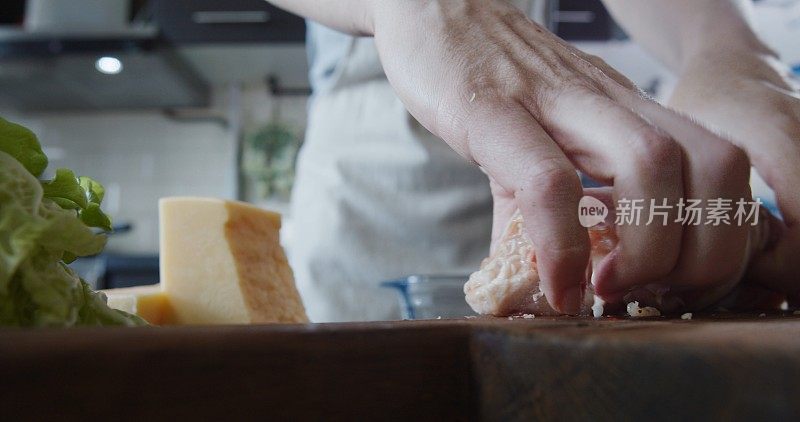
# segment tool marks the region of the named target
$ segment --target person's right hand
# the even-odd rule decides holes
[[[581,301],[589,250],[587,232],[578,222],[578,204],[582,191],[576,168],[613,187],[614,199],[627,198],[676,204],[679,199],[749,199],[749,162],[741,150],[688,120],[644,97],[633,84],[596,57],[585,55],[536,24],[503,0],[389,0],[372,3],[365,20],[370,26],[388,79],[411,114],[460,154],[479,165],[490,177],[495,200],[495,233],[502,231],[510,214],[519,207],[536,250],[543,290],[551,306],[564,313],[577,313]],[[595,291],[608,300],[619,301],[624,293],[637,286],[656,282],[687,290],[707,289],[723,295],[731,286],[720,284],[739,277],[745,266],[749,228],[737,226],[683,226],[677,222],[674,207],[668,224],[644,225],[648,216],[643,212],[641,225],[619,227],[620,244],[595,270]]]

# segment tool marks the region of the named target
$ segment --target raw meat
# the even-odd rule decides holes
[[[512,217],[496,248],[491,255],[482,262],[480,269],[472,274],[464,287],[467,302],[477,313],[500,316],[528,314],[545,315],[559,315],[550,306],[539,287],[539,278],[533,246],[524,233],[524,227],[521,215],[518,210]],[[602,223],[589,229],[592,262],[597,263],[605,257],[617,243],[616,235],[610,227]],[[588,287],[584,301],[583,311],[588,314],[596,302],[592,289]],[[602,316],[602,303],[597,308]]]
[[[540,315],[559,315],[550,305],[539,287],[540,279],[537,269],[535,251],[525,232],[521,214],[518,210],[513,216],[493,252],[481,264],[480,269],[472,274],[464,287],[467,303],[479,314],[501,316],[531,314]],[[778,309],[785,296],[754,285],[739,282],[743,275],[739,274],[734,278],[716,288],[698,291],[670,292],[669,286],[650,284],[642,286],[628,293],[624,298],[624,303],[608,304],[595,295],[591,282],[587,287],[580,314],[600,317],[605,312],[625,311],[624,304],[640,303],[657,311],[670,313],[701,309],[717,304],[733,310]],[[591,245],[591,261],[589,271],[611,252],[618,242],[613,226],[602,223],[588,229]],[[762,216],[759,220],[759,225],[752,228],[748,256],[750,257],[764,249],[767,237],[768,218],[773,218],[762,207]]]

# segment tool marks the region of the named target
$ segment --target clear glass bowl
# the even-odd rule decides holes
[[[404,319],[421,319],[458,318],[476,315],[466,302],[463,287],[468,278],[468,275],[412,275],[400,279],[381,282],[381,286],[394,289],[398,294]]]

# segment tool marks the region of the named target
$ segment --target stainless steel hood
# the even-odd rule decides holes
[[[60,34],[31,33],[20,30],[0,30],[0,104],[23,111],[128,109],[139,108],[196,107],[207,105],[209,98],[209,88],[194,68],[171,47],[160,42],[155,28],[141,28],[113,32]],[[119,66],[108,69],[101,66],[107,60]]]
[[[0,106],[26,111],[127,109],[203,107],[209,104],[211,85],[261,80],[274,75],[287,87],[307,88],[307,68],[303,44],[304,26],[303,20],[273,7],[262,0],[231,0],[224,2],[208,0],[137,0],[141,6],[129,27],[121,28],[86,25],[53,27],[0,27]],[[40,8],[49,12],[48,18],[60,26],[59,17],[52,9]],[[107,69],[106,62],[114,65]],[[96,0],[80,0],[88,3]]]

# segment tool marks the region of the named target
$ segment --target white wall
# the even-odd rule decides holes
[[[236,140],[231,129],[218,122],[206,120],[174,120],[157,111],[22,113],[0,109],[0,116],[27,126],[37,134],[51,162],[45,177],[51,177],[57,167],[67,167],[82,175],[90,176],[104,184],[107,192],[103,207],[116,223],[133,223],[132,233],[112,236],[106,251],[137,254],[156,254],[158,250],[158,199],[167,196],[205,196],[234,199],[237,185],[236,156]],[[213,102],[217,111],[238,107],[243,131],[254,130],[270,120],[277,106],[281,120],[302,132],[306,119],[306,97],[288,97],[277,99],[271,96],[262,81],[245,85],[239,96],[223,85],[215,88]],[[246,198],[263,206],[282,212],[289,210],[287,204]]]
[[[131,222],[134,227],[133,233],[112,237],[107,247],[107,251],[149,254],[158,252],[158,219],[157,202],[160,197],[176,195],[192,195],[231,198],[234,194],[235,179],[234,168],[235,147],[233,139],[223,126],[209,122],[176,122],[158,112],[126,112],[122,113],[68,113],[25,115],[5,115],[9,119],[16,121],[32,129],[39,137],[51,160],[48,173],[61,166],[73,169],[77,174],[93,177],[105,185],[107,190],[104,207],[116,223]]]

